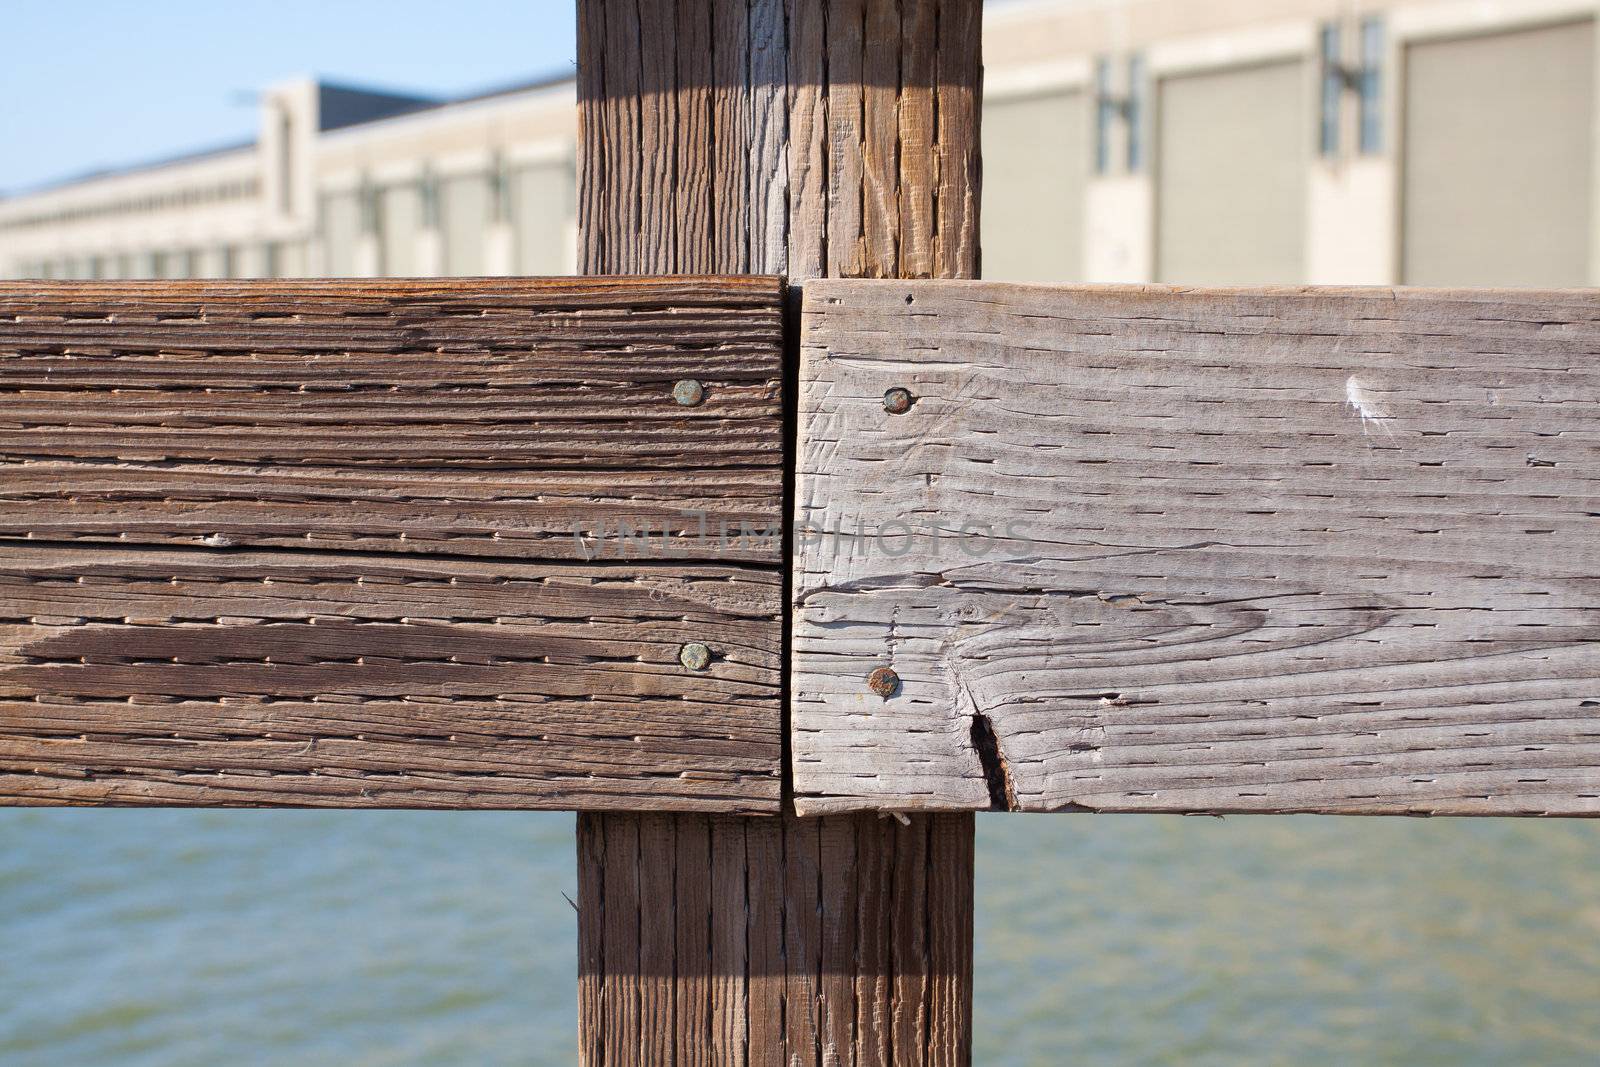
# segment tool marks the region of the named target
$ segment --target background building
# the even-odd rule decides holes
[[[1203,284],[1303,283],[1576,286],[1600,284],[1600,230],[1597,226],[1595,48],[1598,5],[1591,0],[1417,0],[1385,3],[1342,0],[1138,0],[1078,4],[1032,0],[990,11],[986,33],[984,272],[988,277],[1061,281],[1164,281]]]
[[[1025,0],[992,6],[985,27],[983,274],[1009,280],[1223,284],[1302,283],[1579,286],[1600,284],[1596,53],[1600,0]],[[80,180],[0,201],[0,275],[67,278],[570,274],[575,264],[575,96],[571,79],[532,84],[446,103],[302,80],[263,93],[256,142]]]
[[[277,86],[262,94],[258,140],[151,165],[91,176],[0,202],[0,271],[9,277],[124,278],[561,274],[574,272],[575,95],[571,79],[525,85],[445,103],[301,79]]]

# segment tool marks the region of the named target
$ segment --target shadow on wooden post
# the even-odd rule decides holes
[[[816,277],[975,278],[978,268],[980,0],[579,0],[579,262],[584,273],[769,273],[799,282]],[[973,846],[972,815],[844,816],[821,819],[587,814],[579,816],[581,1048],[586,1064],[967,1064],[970,1060]]]
[[[973,846],[972,815],[917,816],[903,823],[892,816],[860,815],[808,819],[725,816],[584,814],[579,817],[580,911],[580,1026],[584,1062],[701,1063],[711,1064],[962,1063],[969,1057]]]

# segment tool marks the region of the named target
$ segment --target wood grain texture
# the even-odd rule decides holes
[[[456,281],[44,284],[0,284],[0,538],[361,549],[577,560],[641,553],[640,537],[654,554],[776,563],[782,465],[779,284],[773,279],[663,279],[617,282],[556,280]],[[671,395],[675,381],[688,378],[706,387],[703,404],[684,408]]]
[[[797,808],[813,814],[864,808],[1568,815],[1600,813],[1600,304],[1592,292],[1050,288],[992,284],[823,282],[805,290],[798,518],[817,532],[801,534],[794,594],[793,754]],[[887,700],[866,690],[867,673],[891,665],[902,684]],[[908,414],[886,414],[884,391],[900,386],[916,397]]]
[[[981,79],[978,0],[676,0],[582,0],[579,21],[579,265],[585,274],[716,272],[785,273],[793,282],[813,277],[973,277],[977,276],[978,126]]]
[[[635,0],[579,0],[580,262],[585,273],[765,271],[788,274],[791,284],[823,275],[972,277],[977,271],[979,0],[679,0],[670,19],[641,17]],[[631,886],[666,861],[660,843],[673,840],[676,895],[622,899],[621,908],[639,907],[642,922],[678,931],[674,1018],[677,1062],[780,1067],[869,1064],[969,1063],[973,821],[962,815],[915,816],[907,825],[869,815],[832,819],[711,818],[711,1012],[705,1014],[700,981],[704,894],[693,881],[704,868],[699,815],[643,826],[626,814],[580,817],[580,926],[595,931],[614,902],[606,877]],[[581,1044],[585,1064],[635,1063],[660,1041],[647,1018],[605,1015],[658,989],[624,945],[613,959],[585,951]],[[650,163],[648,190],[634,191],[635,153],[668,138],[626,126],[635,93],[645,94],[645,120],[675,129],[676,157]],[[613,831],[628,840],[655,838],[632,873],[600,865],[594,843]],[[676,51],[673,79],[650,56],[664,44]],[[671,240],[638,240],[667,222]],[[651,41],[629,43],[635,24]]]
[[[685,279],[0,285],[0,803],[474,807],[772,812],[780,800],[781,290],[776,279]],[[710,646],[711,667],[695,674],[678,661],[686,642]],[[698,407],[678,404],[672,386],[689,377],[706,388]]]
[[[578,822],[582,1045],[589,1062],[792,1065],[956,1065],[970,1061],[972,815],[925,816],[902,823],[893,817],[843,816],[813,819],[611,813],[580,815]]]
[[[765,810],[777,803],[779,738],[775,712],[778,575],[711,564],[656,566],[641,574],[603,566],[448,560],[346,553],[204,552],[11,544],[0,556],[0,802],[224,805]],[[710,643],[718,655],[705,674],[690,674],[677,662],[680,645],[691,639]]]

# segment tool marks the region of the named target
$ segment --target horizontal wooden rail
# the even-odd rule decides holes
[[[803,813],[868,810],[1294,811],[1573,814],[1600,812],[1600,315],[1589,293],[1298,290],[1052,289],[966,282],[820,282],[805,287],[792,692],[796,807]],[[591,279],[505,282],[71,284],[0,289],[0,800],[29,803],[300,804],[776,812],[781,782],[781,290],[776,279]]]
[[[778,805],[782,453],[780,284],[774,279],[680,279],[72,284],[0,286],[0,801],[774,811]]]
[[[0,536],[37,539],[453,553],[536,559],[589,559],[617,554],[619,526],[661,554],[778,565],[774,547],[737,534],[776,525],[780,506],[779,306],[775,279],[543,279],[286,283],[127,283],[0,286],[0,453],[9,460],[0,494]],[[707,395],[692,408],[674,402],[678,380],[697,381]]]
[[[793,734],[796,805],[803,814],[866,809],[1549,814],[1600,814],[1600,302],[1592,292],[1051,288],[982,283],[820,282],[806,285],[802,336]]]

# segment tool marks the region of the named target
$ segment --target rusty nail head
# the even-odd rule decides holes
[[[686,379],[677,381],[673,388],[673,397],[680,406],[691,407],[698,406],[704,399],[705,391],[704,386],[699,381],[691,379]]]
[[[711,659],[711,651],[708,646],[702,643],[694,642],[683,645],[679,654],[679,660],[682,666],[692,671],[699,672],[705,671],[709,667]]]
[[[914,398],[908,389],[901,387],[894,387],[887,390],[884,395],[883,402],[884,409],[891,414],[903,414],[909,411],[913,403]]]
[[[887,699],[891,697],[899,690],[900,680],[897,674],[893,669],[886,667],[879,667],[870,673],[867,680],[869,687],[882,698]]]

